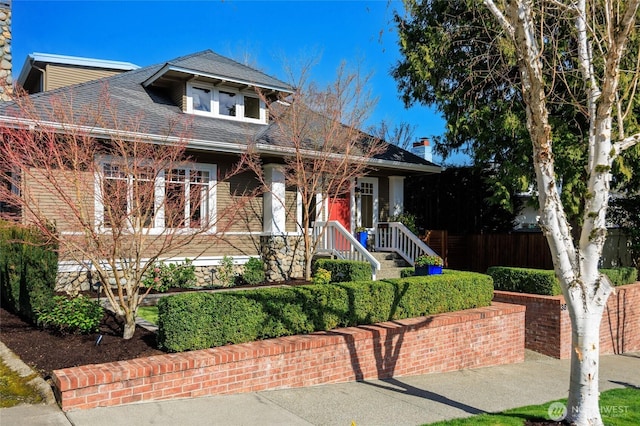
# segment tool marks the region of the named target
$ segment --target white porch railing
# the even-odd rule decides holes
[[[341,259],[350,260],[362,261],[370,263],[372,270],[372,279],[376,280],[376,273],[380,268],[380,263],[368,250],[359,243],[353,235],[348,231],[337,221],[331,221],[327,222],[314,222],[313,227],[313,232],[314,240],[319,240],[316,249],[316,253],[333,255]]]
[[[375,237],[375,247],[376,251],[384,251],[395,252],[399,255],[413,267],[417,257],[424,254],[431,255],[438,255],[435,252],[400,222],[383,222],[378,224]]]

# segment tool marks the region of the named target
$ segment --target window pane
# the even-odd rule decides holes
[[[192,91],[193,109],[196,110],[209,112],[211,103],[211,91],[206,89],[202,89],[194,87],[192,87]]]
[[[167,172],[166,175],[166,180],[169,182],[177,182],[181,183],[186,181],[186,170],[184,169],[174,169],[172,170]]]
[[[244,114],[246,118],[260,119],[260,100],[254,97],[244,96]]]
[[[361,212],[362,218],[361,216],[362,221],[361,226],[368,228],[373,228],[373,196],[369,195],[361,195]]]
[[[199,228],[202,224],[202,220],[206,218],[205,213],[205,198],[202,193],[204,188],[200,185],[192,184],[190,190],[190,221],[189,223],[191,228]]]
[[[165,207],[165,226],[171,228],[177,228],[184,227],[185,221],[185,195],[186,169],[174,169],[166,172]]]
[[[196,228],[201,227],[208,221],[208,217],[207,213],[209,208],[208,203],[208,193],[209,171],[191,171],[190,176],[190,182],[191,182],[189,194],[190,214],[190,228]]]
[[[134,226],[152,227],[154,220],[154,212],[155,208],[154,204],[155,194],[155,183],[153,180],[139,179],[134,181],[133,188],[133,193],[131,211],[131,215],[134,220]]]
[[[185,219],[184,209],[185,207],[185,189],[184,184],[168,182],[166,187],[165,202],[165,226],[171,228],[179,228],[184,227]]]
[[[103,183],[103,192],[102,197],[104,224],[107,227],[122,227],[123,223],[122,222],[127,215],[127,183],[126,179],[115,179],[111,177],[106,177]]]
[[[219,113],[222,115],[232,116],[236,116],[236,99],[235,101],[236,94],[231,92],[219,91]]]
[[[303,209],[303,223],[302,221],[303,225],[308,217],[308,226],[311,226],[316,220],[316,212],[317,208],[316,201],[316,196],[312,196],[310,200],[309,201],[309,207],[308,211],[307,211]]]

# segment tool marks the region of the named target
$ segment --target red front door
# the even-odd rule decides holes
[[[349,231],[351,231],[351,220],[350,197],[348,193],[329,201],[329,221],[337,221],[342,224],[343,227]]]

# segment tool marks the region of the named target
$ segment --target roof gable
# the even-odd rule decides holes
[[[217,54],[209,50],[168,61],[155,73],[143,82],[144,86],[158,85],[162,86],[164,81],[184,80],[196,78],[220,82],[232,83],[241,86],[253,86],[281,92],[292,92],[293,88],[288,84],[253,68]]]

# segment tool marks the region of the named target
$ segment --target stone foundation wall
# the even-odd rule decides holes
[[[97,291],[97,277],[86,270],[81,271],[65,272],[58,272],[56,282],[56,291],[63,291],[71,294],[88,290]],[[195,273],[197,281],[196,287],[205,287],[222,286],[222,282],[219,278],[219,266],[195,266]],[[243,274],[243,265],[234,265],[234,271],[237,276]],[[111,278],[111,284],[115,287],[115,279]]]
[[[283,281],[291,279],[304,277],[305,268],[304,255],[304,241],[302,236],[262,236],[260,241],[261,243],[261,254],[266,266],[266,280],[269,282]]]

